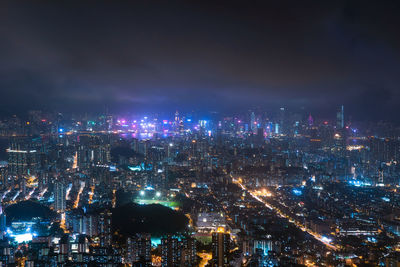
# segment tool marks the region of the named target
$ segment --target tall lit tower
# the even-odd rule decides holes
[[[181,254],[180,243],[178,239],[170,236],[161,239],[161,251],[162,257],[161,255],[162,260],[161,265],[163,267],[175,266],[179,266],[179,265],[181,261]]]
[[[3,209],[0,203],[0,239],[3,239],[4,232],[6,231],[6,215],[3,211]]]
[[[220,267],[225,267],[229,266],[228,257],[229,252],[230,234],[226,232],[225,232],[223,228],[222,228],[212,234],[212,257],[213,265],[211,266]]]
[[[64,183],[56,181],[54,191],[55,206],[55,210],[58,212],[64,212],[66,208],[66,187],[64,184]]]
[[[344,107],[342,104],[338,109],[336,116],[337,118],[337,125],[336,123],[337,129],[343,129],[344,127]]]
[[[280,129],[280,133],[286,134],[287,133],[286,120],[286,111],[284,107],[282,107],[279,109],[278,120],[278,125],[280,126],[276,127],[276,132],[279,132],[279,128]]]
[[[174,121],[174,125],[175,131],[177,134],[179,131],[180,122],[179,113],[177,110],[175,113]]]
[[[256,113],[252,112],[250,118],[250,127],[253,133],[255,133],[255,131],[257,127],[256,123],[255,114]]]
[[[179,113],[177,110],[175,113],[175,118],[174,116],[175,123],[179,123]]]
[[[378,184],[381,185],[384,183],[384,173],[382,168],[379,168],[378,173]]]
[[[99,219],[98,222],[98,226],[100,241],[100,246],[103,247],[107,247],[111,246],[112,242],[112,227],[111,229],[112,223],[112,216],[111,218],[112,213],[108,210],[105,211],[100,213]]]

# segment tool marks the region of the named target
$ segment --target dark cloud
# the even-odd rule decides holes
[[[41,107],[84,110],[98,108],[107,105],[113,108],[159,110],[172,110],[176,108],[233,110],[254,105],[262,106],[299,105],[314,109],[329,110],[344,102],[358,118],[378,118],[399,109],[396,104],[400,99],[398,91],[400,64],[399,57],[400,39],[397,33],[400,23],[398,2],[346,1],[261,1],[241,2],[229,1],[202,2],[182,1],[105,2],[95,1],[64,2],[58,1],[41,2],[1,1],[0,6],[0,75],[1,105],[3,110],[17,110]]]

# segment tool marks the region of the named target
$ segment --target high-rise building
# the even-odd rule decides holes
[[[84,216],[81,214],[67,213],[67,216],[68,220],[66,220],[66,226],[72,230],[71,232],[75,234],[83,234],[85,231]]]
[[[101,213],[100,214],[98,224],[98,229],[99,227],[98,233],[100,237],[100,247],[106,247],[111,246],[112,240],[112,213],[107,210]]]
[[[6,230],[6,215],[3,211],[3,209],[1,205],[0,206],[0,239],[3,239],[3,236]]]
[[[228,267],[229,265],[228,254],[229,254],[230,234],[222,230],[223,229],[218,229],[218,231],[213,233],[212,236],[212,266],[217,267]]]
[[[0,188],[2,188],[7,187],[8,181],[8,166],[6,162],[0,162]]]
[[[150,234],[139,234],[135,237],[129,237],[127,240],[127,249],[126,262],[129,264],[140,263],[142,267],[143,266],[151,266],[151,238]]]
[[[161,239],[161,255],[162,253],[161,262],[161,267],[179,266],[181,261],[181,254],[180,243],[178,239],[170,236],[169,237]]]
[[[38,167],[38,151],[33,146],[33,141],[25,138],[13,138],[10,142],[10,147],[6,150],[8,154],[9,162],[8,161],[9,174],[15,177],[20,177],[28,175],[33,175]]]
[[[77,164],[80,169],[86,169],[92,166],[101,165],[105,165],[109,163],[111,159],[110,156],[110,144],[103,139],[98,136],[80,135],[79,138],[79,143],[77,149]]]
[[[182,240],[182,249],[181,253],[182,263],[184,266],[196,266],[197,260],[196,240],[192,238],[186,238]]]
[[[179,133],[180,132],[181,120],[179,116],[179,112],[177,111],[175,112],[174,123],[174,129],[176,133]]]
[[[98,216],[96,215],[89,214],[84,217],[84,226],[85,234],[89,236],[94,236],[98,235]]]
[[[342,105],[338,108],[336,119],[337,119],[336,124],[337,129],[343,129],[344,127],[344,106]]]
[[[55,206],[55,210],[58,212],[64,212],[66,209],[66,187],[64,183],[57,181],[54,186],[54,192]]]
[[[262,145],[264,142],[264,128],[261,127],[257,129],[257,138],[256,136],[257,143],[258,145]]]
[[[257,123],[256,125],[257,121],[256,123],[255,113],[253,112],[252,111],[250,118],[250,127],[252,132],[255,133],[255,132],[257,128]]]
[[[276,126],[276,133],[286,134],[287,132],[287,127],[286,120],[287,122],[286,115],[286,111],[284,107],[282,107],[279,109],[278,118],[278,124],[276,124],[280,126]]]

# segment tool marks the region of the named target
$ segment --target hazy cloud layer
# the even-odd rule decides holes
[[[398,112],[400,71],[399,48],[400,7],[396,1],[331,1],[283,1],[239,2],[145,1],[132,3],[115,1],[73,1],[69,2],[1,1],[0,6],[0,112],[42,107],[83,110],[107,105],[116,109],[129,108],[167,110],[178,108],[189,109],[193,108],[230,110],[253,105],[268,106],[301,105],[311,109],[329,109],[343,102],[357,117],[372,117],[391,116]]]

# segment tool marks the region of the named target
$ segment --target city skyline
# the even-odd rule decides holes
[[[400,116],[400,75],[400,1],[394,1],[158,1],[45,1],[3,0],[0,6],[0,266],[17,267],[281,267],[389,267],[400,266]]]

